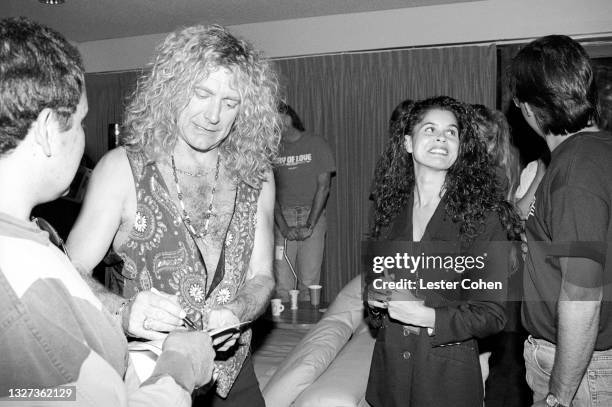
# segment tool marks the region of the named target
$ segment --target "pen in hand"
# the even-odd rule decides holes
[[[182,318],[182,320],[185,326],[191,330],[193,330],[197,331],[198,329],[195,323],[187,316],[186,316]],[[153,286],[150,290],[154,293],[160,295],[162,294],[155,288]]]
[[[187,316],[185,316],[182,320],[186,326],[187,327],[191,330],[193,330],[197,331],[198,329],[194,322]]]

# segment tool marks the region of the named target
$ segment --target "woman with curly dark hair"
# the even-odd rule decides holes
[[[405,406],[418,407],[455,406],[476,407],[483,403],[483,386],[478,357],[477,339],[499,332],[504,326],[506,319],[503,302],[506,296],[507,259],[503,243],[518,232],[520,224],[511,206],[505,199],[484,145],[476,133],[472,108],[449,97],[442,96],[417,102],[402,118],[401,135],[391,138],[385,155],[390,158],[387,169],[376,173],[376,194],[374,198],[375,222],[373,235],[377,234],[381,227],[389,226],[388,240],[416,242],[437,242],[454,243],[457,251],[452,253],[455,257],[488,248],[483,267],[464,270],[457,268],[443,274],[447,282],[430,289],[425,282],[441,275],[433,272],[428,276],[425,269],[417,270],[415,276],[416,289],[392,290],[386,301],[370,296],[368,304],[373,317],[382,320],[373,355],[366,399],[372,406]],[[472,289],[468,282],[476,280],[493,284],[494,289]]]

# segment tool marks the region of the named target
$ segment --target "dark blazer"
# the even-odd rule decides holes
[[[459,239],[460,224],[454,222],[444,211],[445,202],[443,198],[427,226],[421,242],[455,242],[459,253],[466,253],[477,247],[488,252],[486,268],[463,273],[449,273],[457,280],[468,279],[503,282],[503,290],[465,290],[459,285],[457,290],[420,291],[419,295],[424,298],[426,305],[435,309],[436,318],[434,332],[430,336],[425,328],[415,332],[383,314],[382,326],[379,330],[373,354],[366,399],[373,407],[434,407],[441,406],[468,407],[481,407],[483,402],[483,390],[476,338],[486,337],[502,330],[506,321],[504,303],[507,293],[507,253],[504,245],[506,234],[496,213],[489,213],[482,231],[472,244],[460,244]],[[389,234],[389,240],[412,241],[412,197],[406,208],[394,221]]]

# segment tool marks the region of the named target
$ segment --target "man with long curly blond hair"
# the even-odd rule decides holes
[[[83,62],[77,49],[58,32],[24,17],[0,19],[0,189],[3,193],[0,198],[0,313],[2,320],[0,335],[0,405],[42,405],[44,399],[73,407],[116,406],[183,406],[190,402],[193,389],[211,382],[215,353],[209,333],[176,331],[167,336],[153,372],[145,382],[140,383],[134,371],[126,340],[113,315],[106,310],[85,283],[67,256],[56,247],[52,227],[41,219],[31,218],[32,207],[54,200],[66,193],[81,161],[85,144],[83,121],[88,111]]]
[[[271,166],[280,138],[279,117],[276,109],[278,88],[276,76],[266,60],[245,41],[236,38],[220,25],[187,27],[170,34],[161,45],[150,70],[141,78],[127,111],[122,146],[107,153],[94,170],[82,211],[66,244],[72,260],[85,275],[101,260],[110,245],[123,261],[123,269],[112,278],[119,296],[102,289],[100,295],[121,322],[126,334],[147,339],[157,339],[182,326],[185,316],[199,328],[214,329],[256,319],[264,310],[274,285],[272,271],[274,188]],[[216,336],[213,343],[217,350],[215,396],[205,400],[196,396],[194,405],[264,405],[248,353],[251,331]]]

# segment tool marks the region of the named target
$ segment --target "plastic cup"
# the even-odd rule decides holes
[[[290,295],[291,309],[298,309],[298,302],[299,290],[290,290],[289,293]]]
[[[317,307],[319,306],[322,286],[320,285],[310,285],[308,287],[310,295],[310,301],[312,306]]]

